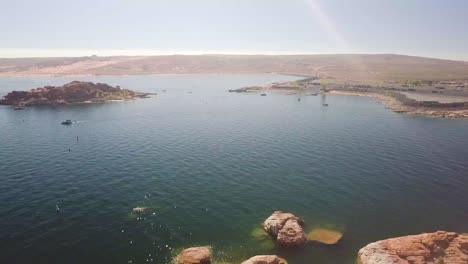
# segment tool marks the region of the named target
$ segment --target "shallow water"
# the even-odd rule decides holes
[[[136,90],[160,93],[152,98],[126,102],[26,109],[19,112],[0,106],[0,263],[148,263],[167,263],[173,254],[184,247],[209,244],[213,246],[216,259],[237,264],[255,254],[279,254],[292,264],[313,263],[354,263],[358,249],[370,242],[390,237],[439,230],[468,232],[468,120],[435,119],[396,114],[369,98],[340,96],[304,96],[299,103],[296,95],[269,94],[265,98],[255,94],[234,94],[226,91],[244,86],[296,79],[296,77],[272,75],[136,76],[75,78],[0,79],[0,96],[13,89],[22,90],[50,84],[58,85],[74,79],[99,81]],[[328,247],[311,244],[296,250],[277,249],[270,241],[259,238],[258,226],[275,210],[291,211],[306,221],[306,232],[317,226],[336,229],[344,232],[343,240],[336,246]],[[135,206],[150,207],[153,213],[140,221],[128,213]],[[65,118],[82,121],[70,126],[59,125]],[[56,204],[62,209],[58,215],[55,210]],[[321,107],[324,100],[330,107]]]

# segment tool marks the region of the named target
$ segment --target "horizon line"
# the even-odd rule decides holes
[[[59,54],[55,55],[51,54],[40,54],[34,55],[30,54],[5,56],[1,50],[6,50],[0,48],[0,59],[22,59],[45,58],[68,58],[103,57],[147,57],[170,56],[295,56],[346,55],[386,55],[399,56],[416,57],[441,60],[468,62],[468,58],[464,58],[442,57],[427,55],[409,54],[389,52],[372,52],[368,53],[354,52],[324,52],[320,53],[308,52],[233,52],[227,51],[205,52],[182,51],[180,52],[161,52],[145,50],[147,53],[144,52],[140,53],[135,50],[96,50],[68,49],[58,50],[67,53],[73,53],[77,52],[82,54],[72,54],[68,55],[64,54]],[[58,51],[48,49],[44,50],[28,49],[15,49],[13,50],[34,51],[41,53],[54,51]]]

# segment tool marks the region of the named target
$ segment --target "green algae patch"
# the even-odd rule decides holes
[[[258,244],[257,248],[263,251],[268,252],[269,252],[275,249],[276,245],[275,246],[275,242],[270,239],[269,239],[262,241]]]
[[[264,228],[256,227],[250,232],[250,236],[256,243],[255,242],[255,247],[263,251],[269,252],[275,249],[276,245],[275,243],[269,234],[262,229]]]
[[[269,234],[265,232],[262,228],[256,227],[258,228],[254,228],[251,233],[251,237],[258,241],[270,239],[270,238]]]
[[[274,249],[275,247],[275,243],[272,239],[270,235],[267,233],[261,228],[257,227],[258,228],[254,228],[251,232],[251,237],[257,242],[256,247],[259,249],[266,251],[270,251]]]

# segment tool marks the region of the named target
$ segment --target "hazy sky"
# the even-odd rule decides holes
[[[126,0],[0,0],[0,57],[51,56],[78,56],[94,54],[102,55],[129,54],[257,53],[274,54],[309,53],[393,53],[468,60],[468,0],[270,0]]]

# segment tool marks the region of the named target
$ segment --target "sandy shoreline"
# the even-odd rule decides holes
[[[324,93],[320,92],[320,94],[354,96],[361,96],[373,98],[384,105],[384,107],[395,112],[413,115],[418,115],[441,118],[468,118],[468,110],[466,107],[462,109],[458,108],[440,107],[421,107],[409,106],[404,104],[389,93],[352,91],[346,90],[339,90],[333,89]],[[245,90],[248,93],[260,93],[269,92],[283,94],[287,95],[317,93],[320,91],[308,89],[304,90],[282,89],[277,89],[269,87],[263,87],[259,89]],[[445,96],[438,96],[443,98]]]

